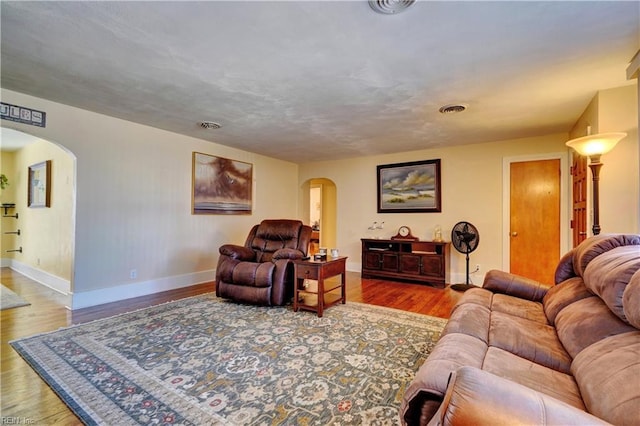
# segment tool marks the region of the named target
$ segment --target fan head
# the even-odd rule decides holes
[[[479,241],[479,233],[476,227],[470,223],[462,221],[457,223],[452,229],[451,236],[451,242],[455,249],[462,253],[466,253],[467,254],[472,252],[477,248]]]

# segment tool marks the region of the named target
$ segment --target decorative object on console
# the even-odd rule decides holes
[[[39,207],[50,207],[51,203],[51,160],[47,160],[33,165],[28,168],[28,207],[36,208]]]
[[[470,223],[462,221],[457,223],[452,229],[451,240],[454,247],[457,251],[466,255],[466,284],[455,284],[451,286],[451,289],[458,291],[465,291],[476,286],[469,283],[469,254],[475,250],[479,243],[479,233],[476,227]]]
[[[382,165],[377,165],[377,213],[441,212],[441,174],[440,170],[441,159],[430,160]]]
[[[196,152],[193,152],[192,167],[192,214],[252,214],[252,164]]]
[[[442,242],[442,229],[440,225],[436,225],[436,226],[434,229],[434,236],[433,241],[436,242]]]
[[[598,235],[601,230],[599,222],[599,171],[603,164],[600,160],[601,155],[605,154],[615,147],[616,144],[628,134],[619,131],[615,133],[605,133],[587,136],[567,141],[566,145],[573,149],[580,155],[589,157],[590,161],[589,167],[592,172],[593,186],[592,184],[593,194],[593,223],[592,230],[594,235]],[[590,125],[587,132],[590,133]]]
[[[417,241],[420,239],[417,237],[413,236],[409,227],[404,225],[400,226],[396,235],[391,237],[392,240],[412,240]]]

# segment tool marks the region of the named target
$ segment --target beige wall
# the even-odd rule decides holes
[[[15,183],[15,152],[0,152],[0,173],[4,174],[8,177],[9,184],[4,190],[0,190],[0,203],[15,203],[16,186]],[[5,235],[5,232],[14,231],[18,228],[18,222],[12,218],[0,218],[0,258],[4,258],[11,255],[5,251],[19,247],[19,241],[14,235]],[[15,214],[15,209],[6,211],[9,216]],[[1,213],[4,217],[4,208]]]
[[[5,165],[10,166],[5,173],[10,179],[10,191],[2,196],[3,202],[14,202],[16,206],[12,213],[18,213],[18,219],[3,218],[3,248],[22,246],[23,253],[7,253],[3,249],[3,258],[11,259],[19,263],[21,267],[29,267],[51,275],[67,283],[64,287],[68,292],[72,272],[73,256],[74,174],[74,158],[58,146],[42,140],[39,140],[14,153],[3,153],[3,171]],[[49,208],[29,208],[27,203],[28,185],[28,167],[47,160],[51,160],[51,204]],[[20,228],[20,236],[4,234]]]
[[[623,232],[636,233],[640,232],[639,226],[640,186],[640,167],[638,143],[638,94],[637,84],[600,91],[594,97],[578,120],[571,133],[571,139],[587,135],[587,126],[591,126],[591,134],[614,132],[626,132],[627,136],[619,142],[613,150],[602,156],[601,160],[603,164],[600,174],[600,222],[602,233],[615,232]],[[589,172],[589,185],[588,210],[592,212],[591,181]],[[591,236],[592,214],[588,218],[589,222],[588,231]]]
[[[141,295],[212,279],[218,256],[217,247],[228,242],[243,243],[251,226],[265,218],[298,218],[297,176],[298,165],[102,115],[2,89],[3,101],[47,112],[47,128],[41,128],[3,121],[2,125],[29,133],[64,146],[77,157],[77,197],[74,270],[73,275],[73,308]],[[252,215],[191,215],[191,172],[193,150],[254,164],[254,210]],[[135,279],[129,278],[132,269],[138,271]]]
[[[481,263],[481,272],[473,278],[478,284],[486,271],[492,268],[503,268],[502,260],[503,204],[503,158],[552,153],[566,153],[567,134],[557,134],[548,136],[515,140],[358,158],[340,161],[301,163],[299,180],[301,184],[312,177],[325,177],[335,182],[337,189],[337,246],[343,254],[349,256],[348,269],[359,272],[361,264],[361,238],[368,236],[387,238],[395,234],[400,225],[408,225],[414,235],[424,240],[432,239],[435,226],[441,225],[444,239],[450,240],[451,227],[460,220],[469,221],[478,227],[481,237],[479,248],[472,254],[472,264]],[[376,165],[431,159],[442,159],[442,213],[377,214]],[[464,256],[452,250],[451,272],[454,281],[464,276]],[[373,234],[366,229],[374,221],[385,222],[385,228]]]
[[[415,236],[431,240],[435,225],[443,226],[443,236],[448,239],[451,227],[460,220],[470,221],[480,229],[481,242],[471,261],[482,265],[481,272],[471,278],[477,284],[490,268],[509,269],[504,263],[503,170],[505,158],[569,153],[565,143],[569,136],[565,133],[522,139],[324,162],[315,162],[298,165],[78,109],[2,89],[2,100],[47,112],[47,128],[43,129],[14,123],[1,123],[59,144],[70,150],[77,158],[75,261],[73,269],[74,308],[116,300],[212,279],[219,245],[228,242],[242,243],[250,226],[266,217],[308,217],[308,198],[302,194],[312,178],[327,178],[336,184],[336,247],[349,256],[348,269],[360,271],[360,239],[368,234],[367,227],[374,221],[385,221],[385,228],[377,233],[380,238],[394,235],[400,225],[409,225]],[[626,89],[603,92],[580,120],[590,121],[594,113],[603,117],[600,126],[612,126],[604,131],[627,131],[631,135],[604,158],[603,192],[608,191],[601,221],[607,232],[638,232],[638,126],[604,117],[602,108],[625,108],[635,99],[635,110],[615,113],[615,117],[637,114],[637,98],[631,99]],[[254,213],[250,216],[191,216],[191,157],[193,150],[247,162],[254,163]],[[376,165],[436,158],[442,159],[443,209],[442,213],[378,214],[376,210]],[[453,282],[464,276],[464,256],[454,252],[451,265]],[[137,279],[130,279],[131,269],[137,269]]]

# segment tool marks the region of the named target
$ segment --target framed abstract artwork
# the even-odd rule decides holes
[[[239,215],[252,213],[252,172],[253,164],[214,156],[193,151],[192,170],[192,214],[232,214]]]
[[[441,212],[441,159],[429,160],[391,164],[377,166],[377,213]]]
[[[51,160],[47,160],[33,165],[28,168],[28,207],[36,208],[43,207],[50,207],[51,203]]]

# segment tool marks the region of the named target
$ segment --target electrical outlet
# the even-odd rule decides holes
[[[134,269],[130,270],[130,279],[136,279],[137,277],[137,269]]]
[[[480,264],[476,264],[476,271],[480,271],[481,267]]]

